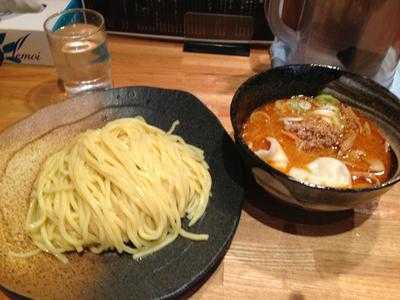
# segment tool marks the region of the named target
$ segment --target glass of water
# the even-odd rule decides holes
[[[106,89],[112,87],[111,75],[110,56],[107,46],[104,20],[103,16],[94,10],[86,9],[69,9],[51,16],[44,22],[44,27],[47,33],[53,59],[58,75],[63,82],[66,92],[71,95],[77,94],[82,92],[100,89]]]

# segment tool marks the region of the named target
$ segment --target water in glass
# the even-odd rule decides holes
[[[110,56],[107,47],[105,32],[90,24],[78,23],[62,27],[54,32],[55,37],[51,42],[53,57],[59,77],[62,79],[67,93],[74,94],[89,90],[106,88],[111,87]]]

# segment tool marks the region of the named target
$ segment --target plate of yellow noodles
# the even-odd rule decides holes
[[[0,286],[26,297],[42,299],[144,298],[148,299],[177,297],[197,287],[216,267],[229,247],[238,223],[243,199],[243,178],[240,160],[231,139],[218,120],[197,98],[187,92],[146,87],[126,87],[83,95],[45,108],[0,133]]]

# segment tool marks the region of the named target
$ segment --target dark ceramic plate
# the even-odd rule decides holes
[[[85,95],[68,101],[45,108],[0,134],[0,284],[7,288],[20,294],[35,298],[88,299],[141,299],[174,297],[195,286],[216,268],[229,246],[239,221],[243,197],[242,172],[240,158],[232,141],[218,120],[197,98],[187,92],[144,87],[128,87]],[[70,263],[64,265],[49,255],[43,254],[27,259],[14,258],[7,255],[10,250],[17,252],[26,251],[33,248],[22,231],[31,187],[41,164],[46,157],[61,147],[74,136],[84,130],[101,126],[106,122],[114,119],[141,115],[150,123],[164,129],[168,129],[174,120],[179,120],[180,124],[175,131],[188,142],[204,149],[213,180],[212,195],[204,217],[190,229],[194,232],[209,233],[210,239],[206,242],[195,242],[180,238],[170,245],[158,252],[139,261],[135,261],[128,255],[119,255],[111,252],[100,255],[85,252],[83,255],[69,254]]]
[[[398,162],[400,155],[400,124],[398,120],[400,115],[400,101],[386,89],[371,80],[362,77],[339,69],[334,67],[317,65],[289,65],[282,67],[274,68],[254,76],[241,85],[234,95],[231,105],[231,120],[234,130],[236,142],[247,167],[253,174],[257,182],[277,198],[289,203],[308,209],[330,211],[351,209],[360,205],[372,201],[387,191],[400,180],[400,170]],[[301,94],[309,96],[317,95],[322,92],[331,94],[360,111],[375,121],[391,144],[392,159],[391,176],[390,180],[377,187],[360,189],[339,189],[315,186],[310,184],[300,182],[271,167],[256,156],[247,146],[241,136],[242,126],[253,111],[258,107],[268,102]]]

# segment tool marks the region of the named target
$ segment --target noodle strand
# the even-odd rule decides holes
[[[189,220],[189,226],[195,224],[204,213],[209,199],[211,187],[211,177],[201,149],[185,143],[184,139],[172,133],[179,122],[175,121],[167,132],[146,123],[142,117],[115,120],[98,130],[90,130],[78,136],[68,145],[48,158],[41,169],[34,186],[26,222],[26,230],[38,249],[20,256],[29,256],[44,251],[53,255],[64,263],[68,261],[64,252],[89,250],[95,253],[111,250],[129,253],[136,259],[157,251],[171,243],[179,236],[194,240],[207,240],[209,235],[192,233],[183,229],[181,219],[186,216]]]

